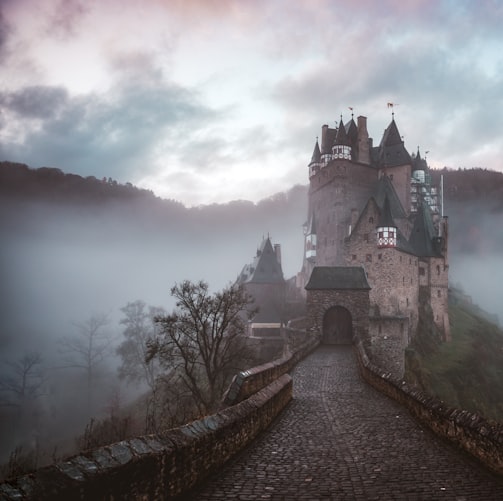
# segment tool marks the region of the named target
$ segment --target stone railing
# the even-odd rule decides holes
[[[479,460],[496,473],[503,474],[503,424],[489,421],[478,415],[462,410],[447,407],[442,401],[426,395],[422,392],[410,386],[374,365],[368,358],[361,340],[355,337],[355,349],[362,377],[379,391],[395,400],[408,409],[412,415],[438,435],[449,440]]]
[[[302,343],[296,343],[294,349],[280,358],[248,370],[242,371],[235,376],[230,385],[224,397],[223,402],[224,406],[234,405],[244,400],[291,370],[298,362],[304,358],[319,345],[319,339],[302,331],[303,339]],[[283,330],[286,336],[293,335],[291,336],[299,335],[299,331],[294,331],[287,328]]]
[[[292,378],[286,373],[319,344],[319,340],[309,337],[304,332],[304,343],[297,342],[293,352],[277,360],[238,374],[226,394],[226,406],[215,414],[169,431],[161,435],[151,435],[126,440],[77,455],[57,464],[42,468],[33,473],[0,484],[0,500],[90,500],[169,499],[183,496],[211,473],[218,470],[227,460],[245,447],[262,431],[266,429],[292,398]],[[291,332],[300,339],[302,332]]]
[[[102,500],[171,499],[186,493],[212,472],[218,470],[227,460],[246,446],[262,431],[266,429],[292,398],[292,380],[288,374],[284,374],[266,387],[238,404],[222,410],[215,414],[159,435],[144,436],[127,440],[77,455],[57,464],[42,468],[33,473],[0,484],[0,500]]]

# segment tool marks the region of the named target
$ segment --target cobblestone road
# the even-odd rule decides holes
[[[363,382],[359,375],[351,347],[322,347],[299,364],[294,372],[294,400],[268,430],[197,492],[190,495],[192,500],[310,500],[325,499],[348,500],[503,500],[503,480],[492,475],[466,456],[421,428],[409,415],[407,411]]]

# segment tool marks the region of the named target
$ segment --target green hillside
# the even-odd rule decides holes
[[[486,418],[503,422],[503,330],[496,325],[490,315],[471,303],[460,291],[453,289],[450,293],[449,311],[452,341],[444,343],[440,342],[430,323],[422,321],[417,336],[407,353],[406,372],[406,379],[415,384],[428,394],[436,396],[452,407],[462,408],[480,414]]]

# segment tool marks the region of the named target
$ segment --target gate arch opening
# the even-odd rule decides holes
[[[345,345],[352,344],[353,332],[351,313],[345,308],[341,306],[334,306],[327,310],[324,315],[323,320],[322,343],[327,344]]]

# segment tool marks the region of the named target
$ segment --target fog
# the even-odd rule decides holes
[[[119,361],[114,350],[121,340],[120,308],[139,298],[150,306],[159,306],[169,311],[175,306],[169,292],[172,285],[185,279],[207,281],[213,291],[219,290],[235,280],[244,265],[251,262],[263,237],[269,233],[273,243],[281,243],[285,278],[300,271],[302,256],[302,225],[305,214],[305,200],[299,198],[286,207],[282,198],[268,218],[263,217],[262,209],[248,203],[236,203],[230,206],[164,212],[150,202],[132,207],[122,202],[98,207],[17,201],[3,202],[0,231],[1,247],[0,318],[0,377],[12,376],[12,364],[28,353],[40,353],[44,384],[44,395],[36,397],[37,405],[26,425],[7,426],[9,409],[3,405],[4,414],[0,424],[0,462],[6,461],[10,451],[20,443],[31,448],[35,432],[42,445],[58,446],[60,452],[73,445],[73,436],[82,433],[89,418],[106,414],[107,402],[119,391],[123,405],[139,392],[118,380],[116,374]],[[93,381],[93,401],[87,409],[84,371],[69,367],[61,348],[63,339],[74,339],[78,334],[77,324],[104,313],[110,321],[102,330],[113,343],[106,359],[98,368]]]
[[[251,262],[263,237],[269,235],[274,243],[281,243],[283,270],[286,278],[293,276],[301,269],[303,245],[302,225],[306,216],[307,200],[305,187],[299,187],[286,194],[279,195],[257,205],[241,202],[189,210],[175,205],[162,206],[162,202],[118,202],[98,205],[80,204],[33,203],[25,200],[2,200],[0,218],[0,377],[5,378],[12,374],[12,364],[28,353],[40,353],[44,386],[25,422],[13,422],[13,408],[0,406],[0,462],[6,461],[10,452],[19,444],[32,448],[35,435],[40,445],[58,453],[71,449],[75,436],[82,433],[89,418],[106,415],[110,402],[118,397],[123,407],[142,389],[129,387],[117,378],[118,361],[114,350],[121,341],[120,308],[137,299],[169,311],[175,306],[169,292],[172,285],[185,279],[207,281],[213,291],[219,290],[235,280],[244,265]],[[475,244],[466,240],[466,220],[460,210],[452,206],[450,215],[450,281],[461,286],[480,306],[502,318],[501,301],[503,290],[502,250],[503,224],[497,213],[478,220]],[[88,406],[84,371],[69,367],[62,350],[63,339],[76,339],[79,324],[99,314],[107,315],[109,321],[103,328],[103,333],[111,342],[111,348],[94,373],[92,403]]]

